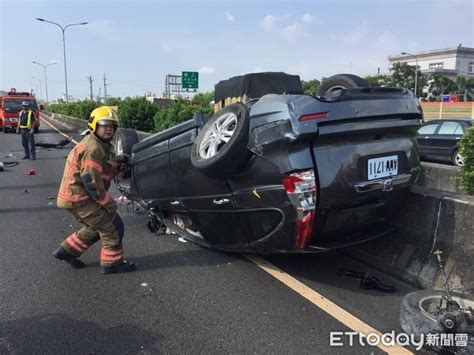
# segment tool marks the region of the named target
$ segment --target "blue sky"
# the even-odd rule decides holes
[[[304,81],[345,72],[362,76],[388,72],[387,56],[403,52],[415,52],[459,46],[474,47],[473,0],[416,1],[412,0],[385,1],[381,0],[321,1],[163,1],[20,1],[0,0],[1,23],[0,28],[0,90],[15,87],[19,90],[36,89],[38,82],[31,77],[43,79],[44,73],[40,66],[32,64],[32,60],[45,64],[55,61],[59,64],[48,67],[48,88],[50,101],[64,94],[64,76],[62,38],[60,28],[34,19],[39,17],[65,25],[71,23],[87,21],[89,25],[67,28],[66,33],[66,45],[69,94],[82,98],[89,95],[88,75],[93,77],[94,95],[101,88],[103,94],[103,73],[108,79],[108,96],[131,96],[144,95],[147,90],[161,96],[166,74],[179,74],[183,71],[200,71],[200,91],[210,91],[219,80],[250,72],[267,71],[281,71],[299,75]]]

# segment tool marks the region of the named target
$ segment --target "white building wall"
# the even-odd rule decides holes
[[[474,67],[471,66],[473,70],[469,72],[470,66],[469,64],[474,62],[474,53],[472,48],[449,48],[444,50],[414,53],[413,53],[416,57],[419,67],[422,72],[433,72],[437,70],[432,64],[442,63],[442,69],[438,65],[438,70],[446,70],[445,75],[450,76],[463,75],[474,76]],[[401,55],[389,56],[389,71],[395,62],[405,63],[414,66],[416,65],[416,60],[411,56]]]
[[[459,59],[458,57],[457,69],[460,73],[461,74],[469,74],[474,75],[474,72],[469,72],[469,63],[474,63],[474,57],[468,58],[470,57],[460,57]]]

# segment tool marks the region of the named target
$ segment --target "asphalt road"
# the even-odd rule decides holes
[[[176,235],[154,235],[147,230],[145,215],[136,214],[133,208],[122,206],[120,212],[126,226],[124,245],[126,258],[137,264],[137,272],[102,276],[99,264],[99,245],[95,245],[82,256],[88,267],[76,270],[52,257],[52,253],[63,239],[80,226],[65,210],[56,208],[55,201],[66,157],[73,144],[64,149],[38,149],[36,162],[19,160],[23,155],[19,135],[0,133],[0,161],[20,161],[20,165],[0,172],[0,346],[0,354],[145,354],[168,353],[238,353],[378,354],[385,353],[378,347],[349,346],[346,338],[342,347],[330,347],[330,331],[351,331],[345,320],[337,320],[267,273],[242,255],[219,252],[179,241]],[[332,252],[326,254],[275,256],[264,258],[380,332],[402,332],[398,320],[401,298],[413,289],[339,253]],[[392,294],[361,290],[356,279],[338,276],[335,272],[342,267],[369,272],[396,286],[397,291]],[[62,137],[44,124],[36,141],[58,142]],[[36,175],[26,175],[26,169],[36,169]]]

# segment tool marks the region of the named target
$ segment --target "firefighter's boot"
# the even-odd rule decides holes
[[[59,260],[60,260],[64,261],[70,265],[74,268],[82,268],[85,266],[84,262],[83,262],[74,256],[69,253],[64,249],[60,246],[53,254],[53,256]]]
[[[120,264],[109,266],[102,266],[102,270],[101,273],[105,275],[108,274],[119,273],[123,273],[130,272],[135,270],[135,264],[128,262],[124,260]]]

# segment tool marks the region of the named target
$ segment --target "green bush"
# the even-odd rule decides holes
[[[474,195],[474,126],[471,126],[465,134],[460,143],[460,154],[463,156],[464,164],[461,169],[461,174],[460,178],[461,186],[469,195]]]
[[[154,128],[154,132],[159,132],[173,126],[188,120],[192,118],[195,112],[212,113],[212,107],[207,103],[202,104],[200,103],[194,103],[180,99],[172,100],[167,108],[160,108],[156,113],[154,117],[155,126]]]
[[[47,106],[45,110],[49,111],[69,116],[73,117],[87,120],[93,110],[101,105],[100,103],[92,101],[83,101],[79,102],[64,104],[66,103],[60,104],[52,104]]]
[[[127,97],[119,104],[117,112],[121,126],[147,132],[151,132],[154,127],[154,122],[153,118],[158,109],[154,104],[142,97],[133,98]]]
[[[215,100],[214,99],[214,92],[207,92],[203,93],[199,93],[195,95],[192,99],[192,103],[200,105],[204,107],[211,106],[211,101]]]

